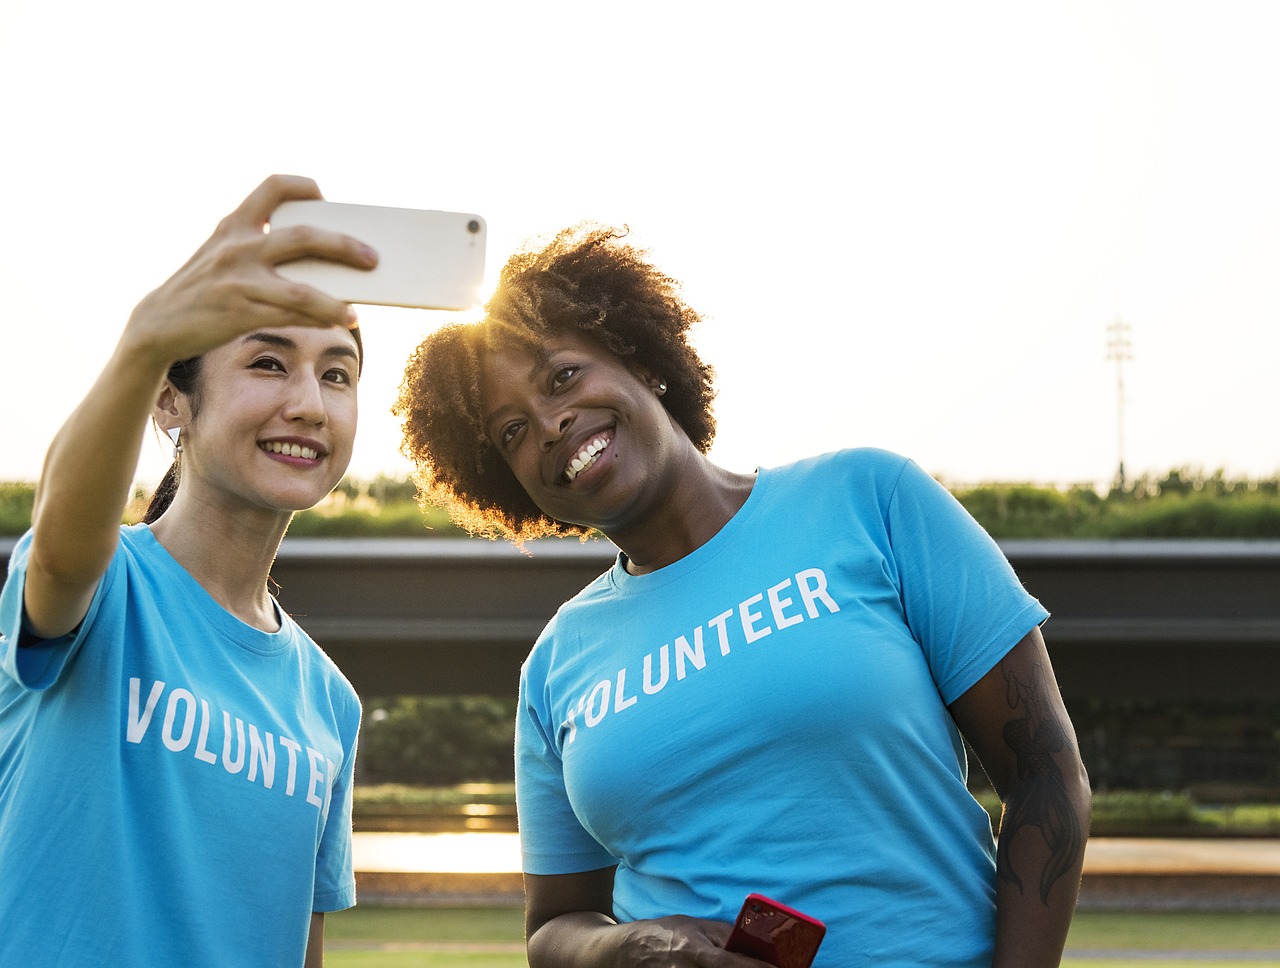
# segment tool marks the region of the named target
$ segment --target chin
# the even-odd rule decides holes
[[[333,489],[317,494],[314,489],[307,489],[305,494],[295,490],[291,491],[261,494],[260,501],[263,507],[277,512],[291,514],[311,509],[321,502]]]

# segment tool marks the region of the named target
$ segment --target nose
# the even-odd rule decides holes
[[[573,415],[571,411],[560,409],[552,410],[548,409],[538,416],[538,429],[542,450],[548,450],[558,442],[573,423]]]
[[[289,393],[284,405],[284,415],[286,419],[299,421],[316,425],[323,425],[328,417],[320,382],[312,373],[304,372],[295,375],[289,386]]]

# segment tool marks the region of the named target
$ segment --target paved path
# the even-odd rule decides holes
[[[1094,838],[1086,844],[1085,874],[1171,875],[1179,874],[1280,876],[1280,839],[1198,839]],[[404,833],[355,833],[354,851],[356,870],[364,872],[516,874],[520,869],[518,834],[482,833],[426,834]]]
[[[1191,910],[1217,911],[1250,910],[1280,911],[1280,840],[1097,838],[1087,842],[1079,910],[1154,911]],[[443,905],[476,903],[517,905],[523,902],[518,835],[511,833],[475,832],[443,834],[387,833],[356,833],[354,847],[358,893],[373,904]]]

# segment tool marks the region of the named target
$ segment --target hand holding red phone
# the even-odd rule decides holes
[[[747,955],[781,968],[810,968],[826,930],[823,922],[762,895],[753,893],[748,896],[742,907],[726,945],[726,950]]]

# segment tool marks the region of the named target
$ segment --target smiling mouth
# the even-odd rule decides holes
[[[297,444],[274,442],[266,442],[259,445],[263,450],[272,453],[295,458],[302,458],[315,461],[320,456],[317,450]]]
[[[589,468],[595,463],[598,456],[605,448],[611,440],[611,435],[599,434],[591,438],[568,463],[565,474],[569,481],[573,481],[578,475]]]

